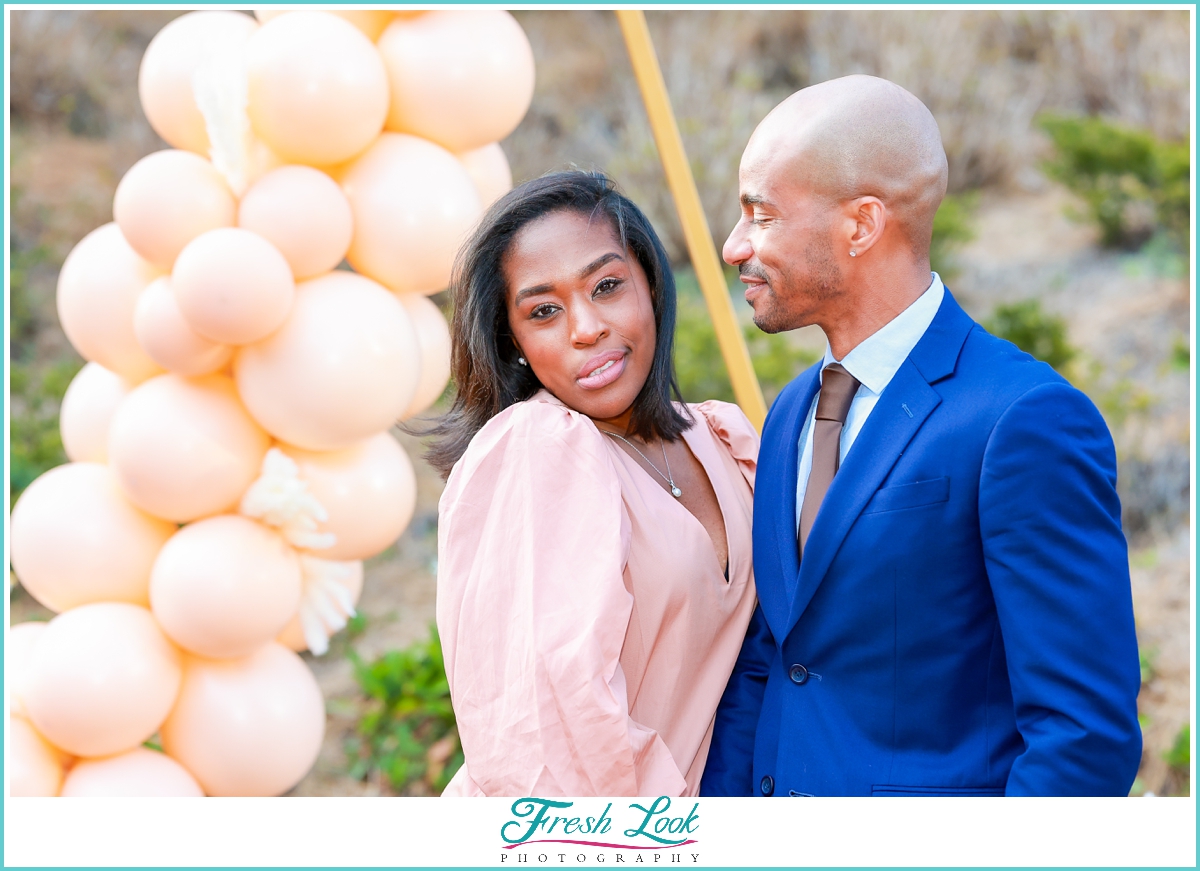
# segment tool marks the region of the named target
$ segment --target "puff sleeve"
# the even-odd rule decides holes
[[[678,795],[687,787],[660,735],[630,719],[625,681],[619,661],[634,602],[624,577],[630,538],[629,520],[606,446],[591,421],[565,407],[534,399],[507,408],[478,433],[450,476],[439,506],[437,620],[451,693],[466,762],[443,794],[504,796],[599,795]]]
[[[695,411],[699,412],[717,438],[724,444],[737,464],[751,490],[754,490],[756,466],[760,443],[760,436],[742,410],[735,404],[718,400],[708,400],[694,406]]]

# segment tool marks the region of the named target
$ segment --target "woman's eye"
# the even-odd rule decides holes
[[[618,288],[623,282],[619,279],[614,277],[610,277],[601,280],[597,285],[594,292],[596,294],[603,294],[611,292]]]

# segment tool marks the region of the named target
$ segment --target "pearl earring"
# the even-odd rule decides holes
[[[528,365],[526,360],[523,356],[519,356],[518,359],[519,364],[523,366],[527,366]]]

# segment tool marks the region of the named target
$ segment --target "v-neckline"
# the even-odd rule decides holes
[[[728,590],[732,585],[734,556],[732,542],[729,531],[727,504],[722,496],[722,489],[714,478],[712,471],[702,454],[704,450],[697,450],[697,445],[693,442],[694,430],[701,426],[708,427],[707,420],[700,413],[693,411],[696,423],[680,435],[682,439],[703,470],[715,495],[723,529],[726,538],[727,554],[726,566],[722,567],[717,555],[715,543],[707,528],[693,513],[659,483],[642,465],[610,439],[605,439],[643,475],[653,483],[653,488],[698,526],[708,544],[713,561]],[[597,426],[599,433],[603,431]]]

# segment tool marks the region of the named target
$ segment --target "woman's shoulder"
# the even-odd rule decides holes
[[[557,464],[568,458],[568,462],[586,467],[608,462],[601,435],[590,419],[568,407],[543,388],[528,399],[512,404],[491,418],[474,436],[450,475],[451,479],[472,473],[485,464],[523,462],[526,458],[543,463]]]
[[[756,463],[759,449],[759,434],[741,409],[736,404],[718,400],[708,400],[700,403],[688,404],[695,418],[703,421],[714,435],[729,451],[736,461],[743,462]]]

